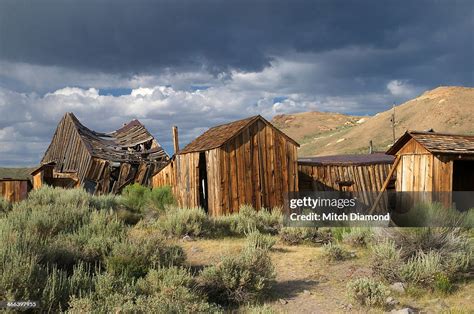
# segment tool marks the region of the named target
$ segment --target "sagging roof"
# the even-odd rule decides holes
[[[470,135],[464,135],[443,133],[415,131],[407,131],[403,136],[399,138],[395,144],[387,151],[387,154],[394,155],[412,138],[430,152],[438,154],[474,154],[474,136]]]
[[[269,122],[261,116],[258,115],[225,124],[219,125],[211,128],[202,134],[190,143],[182,150],[180,150],[178,154],[183,154],[187,153],[204,151],[220,147],[237,135],[246,127],[259,120],[270,126],[284,136],[289,140],[299,147],[298,143],[276,128]]]
[[[298,158],[298,164],[311,165],[338,165],[342,166],[346,165],[361,165],[384,164],[392,164],[394,160],[394,157],[390,155],[386,155],[385,153],[375,153],[371,154],[358,154],[336,155],[326,156],[312,157]]]
[[[138,120],[133,120],[117,130],[109,133],[102,133],[91,130],[80,123],[73,113],[65,114],[71,119],[80,135],[83,142],[92,156],[103,159],[113,161],[122,162],[144,160],[168,160],[168,155],[154,138]]]

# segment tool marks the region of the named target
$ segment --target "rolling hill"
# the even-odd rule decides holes
[[[392,109],[371,116],[363,117],[350,116],[337,113],[331,113],[309,112],[276,116],[272,121],[276,126],[299,142],[301,146],[299,156],[311,156],[356,153],[364,153],[368,151],[369,141],[373,140],[374,150],[386,151],[393,142],[391,122]],[[438,87],[402,104],[395,107],[395,130],[396,138],[400,137],[406,130],[424,130],[433,129],[438,132],[457,133],[461,134],[474,135],[474,88],[464,87]]]

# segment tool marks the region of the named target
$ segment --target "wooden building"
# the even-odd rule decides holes
[[[17,202],[26,199],[28,193],[31,189],[31,183],[29,179],[1,178],[0,181],[0,195],[6,200],[10,202]]]
[[[452,192],[463,191],[474,191],[474,136],[447,134],[432,132],[407,131],[386,153],[396,156],[394,164],[396,168],[396,192],[403,192],[398,207],[408,208],[418,202],[440,202],[447,206],[462,207]]]
[[[35,188],[48,184],[65,187],[82,186],[89,192],[98,194],[111,192],[115,193],[120,192],[123,187],[132,183],[149,184],[149,179],[154,172],[162,168],[169,161],[169,157],[159,144],[138,120],[133,120],[117,130],[109,133],[96,132],[87,128],[71,113],[66,113],[60,122],[49,146],[41,162],[41,166],[33,172],[33,180]]]
[[[367,205],[372,204],[386,179],[393,163],[394,157],[383,153],[375,153],[371,154],[343,155],[302,158],[298,159],[299,183],[299,189],[301,192],[326,191],[342,191],[357,192],[362,197],[362,201]],[[386,205],[386,199],[381,202],[382,205]]]
[[[153,186],[171,185],[180,205],[187,207],[202,206],[210,215],[222,215],[237,212],[241,204],[252,204],[256,209],[283,206],[285,193],[298,191],[297,151],[298,143],[276,128],[261,116],[255,116],[249,118],[214,127],[205,132],[176,154],[168,165],[154,176],[152,180]]]

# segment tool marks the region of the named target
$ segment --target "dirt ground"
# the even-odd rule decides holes
[[[356,258],[341,262],[327,262],[322,256],[322,248],[302,245],[298,246],[289,246],[277,243],[271,251],[271,255],[277,275],[276,282],[266,303],[279,313],[331,313],[338,312],[379,313],[384,312],[379,309],[370,309],[357,306],[350,301],[346,295],[346,284],[351,279],[372,275],[368,265],[369,252],[365,249],[359,249],[347,248],[356,254]],[[428,292],[409,293],[404,295],[393,294],[392,297],[400,303],[387,311],[400,309],[408,307],[424,313],[474,313],[474,283],[460,285],[456,292],[448,296],[444,296]],[[230,239],[184,241],[179,242],[186,252],[189,265],[194,268],[215,264],[223,255],[236,254],[244,244],[244,239],[229,238]]]

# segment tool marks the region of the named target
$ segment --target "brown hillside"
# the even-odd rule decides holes
[[[392,144],[393,139],[390,119],[393,110],[388,110],[371,117],[356,117],[337,114],[309,112],[275,117],[273,122],[285,132],[300,142],[301,146],[299,156],[325,155],[352,153],[362,153],[368,151],[368,144],[371,139],[376,149],[384,151]],[[465,134],[474,134],[474,88],[462,87],[439,87],[424,93],[415,99],[395,107],[396,133],[396,139],[407,130],[426,130],[432,128],[436,131],[443,132]],[[316,119],[320,115],[325,119]],[[330,121],[327,125],[325,121]]]

